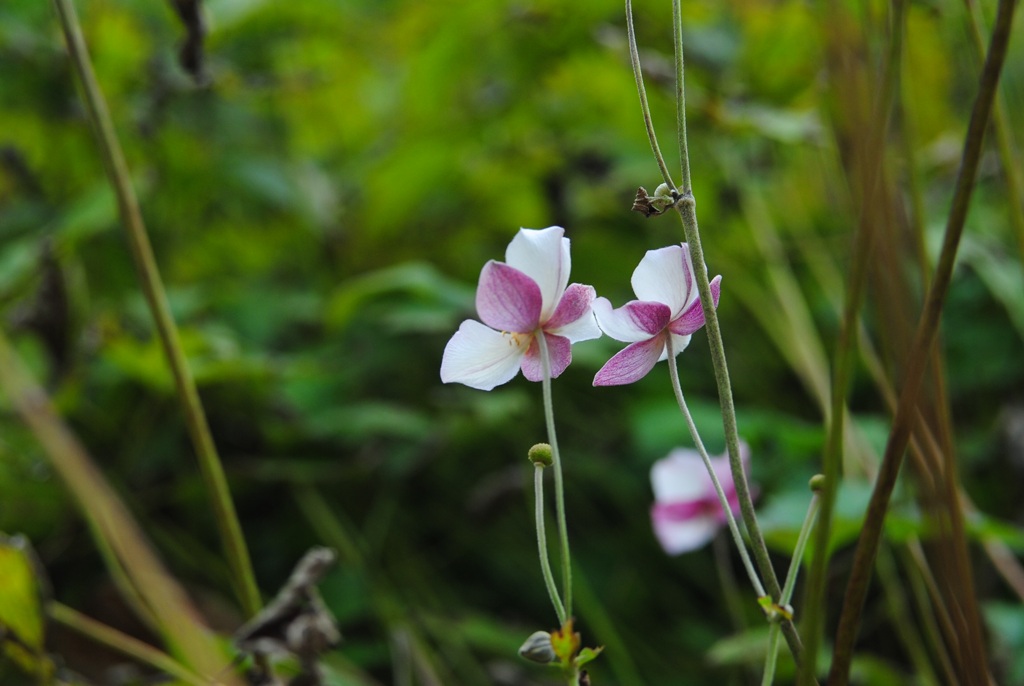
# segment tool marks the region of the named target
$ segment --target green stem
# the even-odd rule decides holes
[[[200,398],[180,341],[130,178],[129,171],[103,95],[93,70],[81,28],[71,0],[54,0],[71,60],[82,84],[86,106],[97,136],[107,172],[117,198],[119,211],[144,294],[155,321],[161,342],[172,371],[188,430],[196,451],[202,476],[212,505],[227,559],[232,570],[237,592],[247,616],[255,616],[262,605],[251,562],[222,466],[212,439]]]
[[[723,341],[711,290],[697,223],[693,194],[684,194],[676,206],[681,219],[686,239],[690,248],[694,272],[705,317],[712,362],[718,390],[727,448],[743,520],[749,536],[754,559],[761,574],[768,595],[774,600],[779,599],[782,592],[757,520],[749,487],[740,454],[738,429]],[[786,620],[781,627],[796,662],[801,663],[802,644],[791,621]]]
[[[678,190],[684,194],[692,192],[688,151],[688,144],[686,122],[686,107],[684,77],[684,61],[681,0],[673,0],[673,25],[676,89],[677,131],[681,170],[681,185]]]
[[[801,528],[787,575],[780,600],[780,604],[784,607],[790,604],[808,540],[817,518],[820,507],[820,496],[816,491],[812,496],[805,519]]]
[[[566,518],[563,475],[555,428],[551,384],[551,369],[549,349],[543,332],[538,332],[535,338],[538,342],[541,356],[543,378],[542,383],[543,400],[548,437],[552,453],[552,464],[554,471],[554,478],[556,505],[556,514],[561,550],[561,559],[563,576],[564,614],[567,620],[572,617],[572,583],[571,560]]]
[[[810,533],[814,526],[818,514],[820,499],[816,491],[812,496],[805,519],[801,528],[791,561],[779,603],[784,608],[789,608],[806,546]],[[769,686],[773,683],[776,670],[780,624],[774,621],[769,628],[768,650],[762,682],[762,686]]]
[[[978,95],[973,106],[952,204],[938,263],[917,328],[894,420],[858,544],[845,594],[835,642],[835,652],[829,680],[830,686],[844,686],[848,681],[853,648],[888,505],[916,416],[918,395],[943,306],[948,292],[957,251],[962,234],[980,158],[984,136],[1006,54],[1016,0],[1000,0],[990,48],[982,71]]]
[[[691,190],[686,188],[676,205],[691,252],[698,289],[706,320],[706,325],[722,414],[727,448],[743,519],[749,535],[754,556],[768,592],[774,600],[779,598],[781,590],[757,521],[750,492],[739,451],[739,438],[731,387],[720,328],[712,296],[697,223],[694,198]],[[685,98],[683,47],[681,37],[681,12],[677,11],[675,17],[677,26],[674,32],[677,36],[675,40],[677,79],[677,96]],[[802,647],[792,622],[786,621],[782,628],[795,661],[799,664]],[[689,165],[686,140],[680,140],[680,152],[685,155],[682,166],[689,174]],[[680,119],[680,137],[685,139],[685,112]],[[635,47],[635,38],[632,34],[632,22],[629,18],[631,45]],[[642,85],[637,64],[634,68],[638,83]],[[641,96],[641,105],[647,114],[645,97]],[[631,6],[627,0],[627,16],[631,18]]]
[[[647,98],[638,51],[632,13],[631,0],[626,0],[625,4],[627,25],[627,33],[631,64],[637,88],[646,129],[653,153],[665,182],[672,190],[676,189],[658,144]],[[688,171],[688,165],[684,168]]]
[[[746,545],[740,532],[732,512],[732,508],[716,474],[685,401],[679,380],[678,370],[671,335],[668,335],[666,345],[668,356],[668,365],[674,393],[679,408],[685,420],[695,446],[699,453],[711,479],[726,518],[730,532],[752,585],[759,598],[766,596],[764,588],[748,554]]]
[[[778,652],[778,643],[780,632],[780,624],[774,622],[770,624],[768,638],[765,666],[762,679],[762,686],[770,686],[774,681],[774,677],[776,669]]]
[[[147,664],[182,682],[196,686],[206,686],[209,682],[193,672],[166,653],[162,651],[78,612],[72,608],[55,601],[47,603],[47,614],[52,620],[142,663]]]
[[[544,467],[536,464],[534,474],[535,512],[535,519],[539,557],[542,573],[546,587],[559,621],[560,626],[565,624],[567,618],[564,606],[563,607],[551,569],[549,558],[545,526],[543,484],[543,475]]]

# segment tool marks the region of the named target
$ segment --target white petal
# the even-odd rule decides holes
[[[664,550],[671,555],[675,555],[694,550],[701,547],[713,539],[720,525],[713,517],[703,517],[684,521],[670,521],[657,518],[653,518],[653,525],[656,536]]]
[[[660,315],[660,319],[665,320],[669,314],[666,308],[659,303],[650,303],[638,301],[631,301],[622,307],[615,309],[607,298],[599,297],[593,302],[592,309],[601,330],[607,335],[616,340],[631,343],[647,340],[658,334],[661,329],[652,323]],[[668,325],[666,320],[663,325]]]
[[[566,337],[573,343],[599,338],[602,334],[600,329],[592,312],[587,312],[586,314],[575,321],[560,327],[551,330],[550,333]]]
[[[696,286],[688,247],[684,244],[648,251],[633,273],[630,281],[639,300],[660,302],[670,307],[673,320],[696,295]]]
[[[560,227],[555,226],[544,229],[521,229],[509,244],[506,251],[506,263],[524,273],[535,281],[540,288],[542,296],[542,308],[540,321],[546,321],[552,314],[568,284],[571,266],[569,240],[564,237],[564,230]]]
[[[666,457],[654,463],[651,469],[651,482],[656,501],[662,503],[692,500],[702,498],[714,492],[707,470],[698,452],[690,449],[677,448]]]
[[[480,390],[490,390],[511,380],[519,371],[521,360],[532,339],[532,335],[500,333],[474,320],[465,320],[446,346],[441,367],[441,378],[444,383],[461,383]]]
[[[688,345],[691,340],[692,336],[688,335],[682,336],[675,334],[670,334],[672,338],[673,350],[676,356],[677,355],[682,352]],[[658,361],[663,361],[668,358],[667,345]]]

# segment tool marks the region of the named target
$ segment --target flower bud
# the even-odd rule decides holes
[[[822,474],[817,474],[810,478],[809,487],[812,491],[816,493],[820,492],[824,489],[826,482],[826,477]]]
[[[520,656],[531,661],[542,664],[547,664],[556,661],[557,657],[552,645],[551,634],[545,631],[536,631],[528,637],[519,650]]]
[[[531,447],[528,452],[528,458],[535,466],[543,468],[552,465],[553,461],[552,450],[550,445],[546,443],[538,443]]]

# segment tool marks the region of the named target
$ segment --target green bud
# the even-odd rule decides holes
[[[553,461],[552,450],[550,445],[546,443],[538,443],[531,447],[528,452],[528,458],[535,466],[543,468],[552,465]]]
[[[826,477],[822,474],[816,474],[810,479],[809,484],[810,489],[814,492],[820,492],[824,489],[826,482]]]
[[[536,631],[528,637],[519,650],[520,656],[531,661],[543,664],[548,664],[555,661],[557,657],[552,645],[551,634],[545,631]]]

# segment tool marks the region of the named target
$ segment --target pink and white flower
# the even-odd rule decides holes
[[[679,354],[688,344],[692,334],[704,325],[705,317],[698,293],[689,246],[685,243],[647,252],[633,273],[631,283],[638,298],[615,310],[606,298],[596,298],[593,308],[599,327],[612,338],[631,344],[610,359],[597,373],[594,380],[594,386],[625,385],[641,379],[660,361],[667,359],[667,341],[671,335],[674,354]],[[710,283],[715,308],[719,301],[721,276],[716,276]]]
[[[476,295],[476,308],[482,324],[474,320],[464,320],[445,348],[441,368],[441,380],[446,383],[456,382],[482,390],[490,390],[509,381],[521,370],[528,380],[541,381],[543,374],[538,336],[543,335],[549,349],[552,379],[559,376],[571,362],[571,344],[601,336],[591,311],[595,296],[594,287],[578,284],[567,285],[571,266],[569,243],[562,228],[556,226],[538,230],[521,229],[508,246],[504,262],[489,260],[482,269]]]
[[[655,500],[650,511],[654,532],[664,550],[673,556],[699,548],[711,540],[726,522],[725,513],[703,461],[696,450],[678,448],[654,464],[651,470],[651,479]],[[715,473],[734,514],[739,514],[739,502],[727,454],[710,459]],[[745,471],[749,471],[750,450],[746,443],[740,442],[741,456]]]

